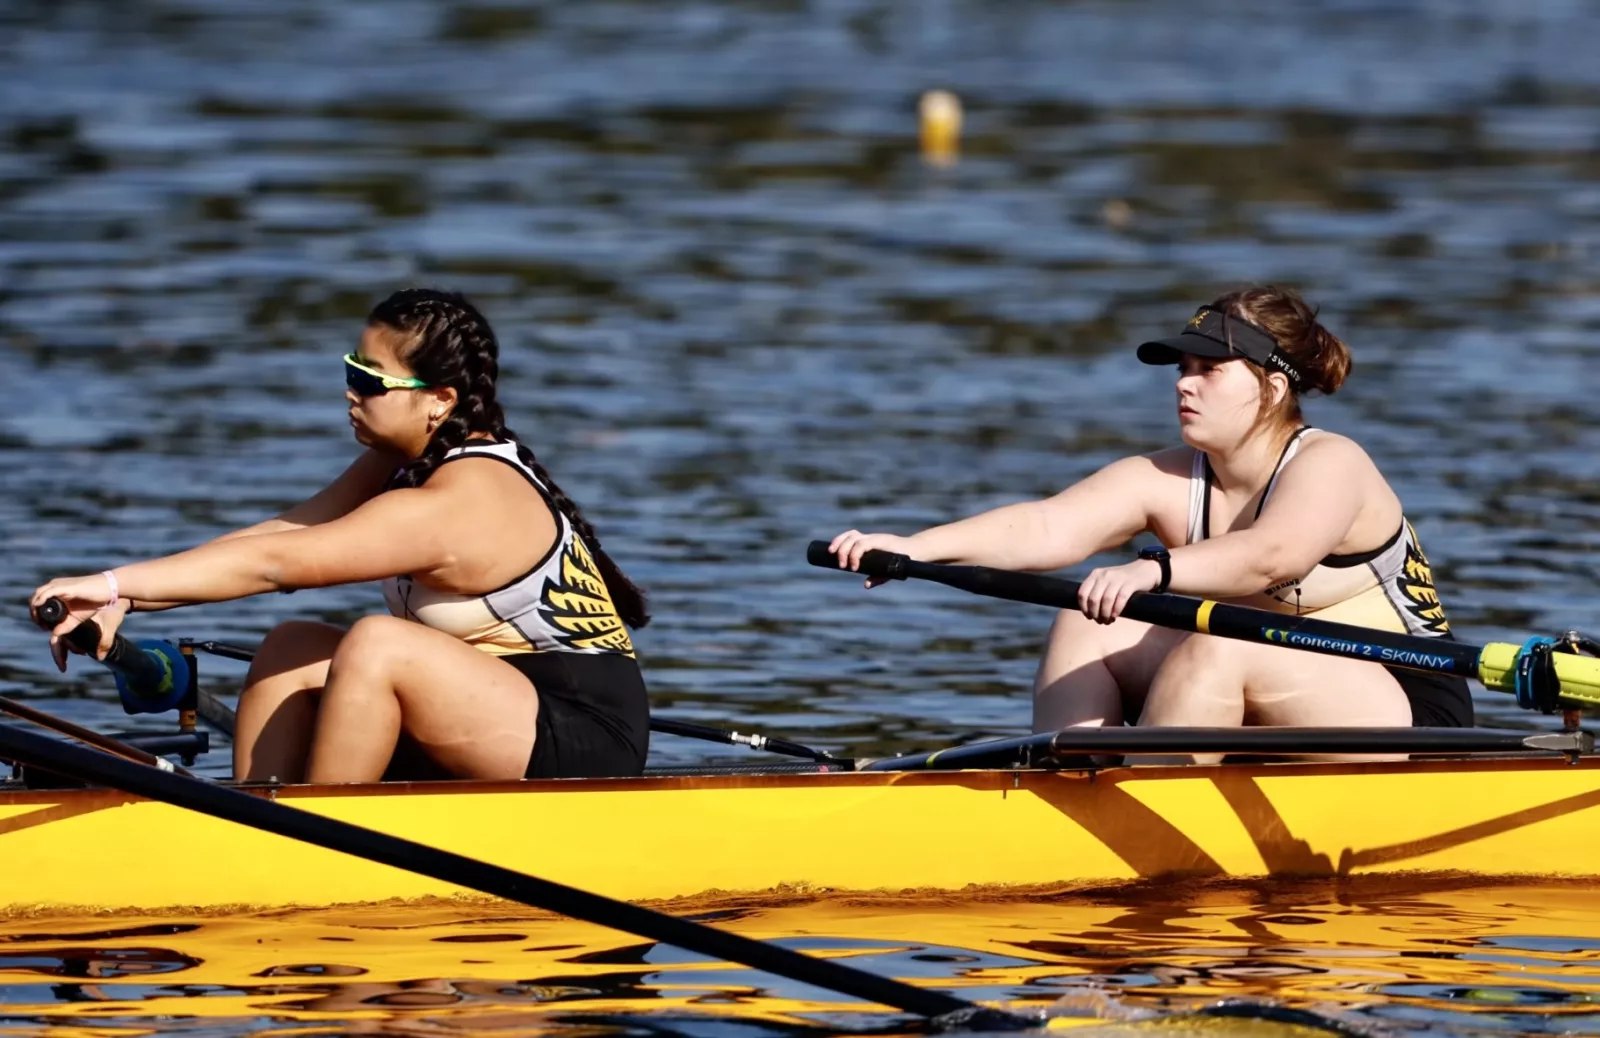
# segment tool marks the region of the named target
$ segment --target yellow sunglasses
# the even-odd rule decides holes
[[[354,354],[347,354],[344,359],[347,387],[359,396],[365,397],[383,394],[394,389],[409,389],[426,388],[428,384],[424,381],[413,377],[394,376],[378,371],[359,362]]]

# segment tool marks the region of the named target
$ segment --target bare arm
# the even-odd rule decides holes
[[[1262,513],[1250,527],[1171,550],[1172,592],[1227,599],[1255,594],[1284,581],[1304,577],[1326,556],[1335,552],[1350,534],[1377,474],[1372,462],[1358,446],[1343,438],[1319,437],[1284,469]]]
[[[206,543],[212,545],[252,536],[282,533],[328,523],[347,515],[379,493],[395,467],[394,459],[369,449],[361,454],[332,482],[310,498],[275,517],[219,536]],[[129,602],[129,611],[150,612],[176,608],[186,602],[132,599],[125,593],[121,597]]]
[[[116,569],[119,584],[132,599],[190,603],[222,601],[268,592],[370,581],[406,573],[427,575],[455,561],[452,546],[472,539],[472,510],[449,507],[454,497],[431,485],[420,488],[396,490],[381,494],[342,517],[311,526],[212,542],[181,553]]]
[[[848,531],[835,537],[829,546],[843,568],[856,570],[865,551],[880,549],[904,553],[918,560],[981,565],[1016,570],[1052,570],[1075,564],[1097,552],[1122,543],[1152,524],[1152,503],[1157,500],[1159,483],[1174,460],[1172,451],[1118,460],[1049,499],[1008,505],[960,521],[931,528],[909,537]],[[868,586],[883,582],[886,578],[868,577]]]
[[[1116,461],[1048,499],[1005,506],[953,523],[928,529],[909,539],[919,560],[971,564],[1026,571],[1053,570],[1073,565],[1096,553],[1124,543],[1150,525],[1149,505],[1151,482],[1160,475],[1152,457],[1140,456]]]

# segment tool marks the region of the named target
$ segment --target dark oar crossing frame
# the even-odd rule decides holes
[[[1551,713],[1563,706],[1600,706],[1600,659],[1579,655],[1554,639],[1534,638],[1520,646],[1502,642],[1474,646],[1443,638],[1418,637],[1178,595],[1147,593],[1132,594],[1122,616],[1163,627],[1276,645],[1422,671],[1475,678],[1491,689],[1516,695],[1523,706]],[[915,561],[902,554],[871,550],[860,560],[860,574],[898,580],[922,579],[990,597],[1067,609],[1078,608],[1079,582],[1064,578],[977,566],[959,566]],[[839,570],[839,561],[823,540],[809,544],[806,558],[814,566]]]

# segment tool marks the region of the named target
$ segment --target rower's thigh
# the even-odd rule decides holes
[[[380,683],[388,686],[400,703],[402,729],[439,765],[459,776],[470,778],[521,778],[525,773],[534,745],[539,704],[532,681],[508,663],[437,630],[390,616],[369,616],[357,622],[342,641],[333,661],[334,689],[348,688],[356,696]],[[338,677],[353,670],[366,679],[345,684]]]
[[[1225,650],[1242,654],[1246,724],[1280,726],[1410,726],[1412,721],[1410,704],[1397,680],[1387,669],[1371,661],[1349,659],[1277,646],[1232,641]]]
[[[1123,691],[1126,714],[1129,718],[1136,718],[1157,673],[1175,649],[1189,637],[1189,633],[1131,620],[1119,619],[1106,627],[1112,629],[1126,625],[1119,644],[1105,656],[1106,665]]]
[[[325,683],[329,664],[346,632],[344,628],[318,622],[304,621],[286,621],[273,628],[259,646],[248,670],[245,681],[246,689],[266,683],[295,685],[301,688],[319,688]]]
[[[303,777],[319,696],[326,681],[331,661],[346,631],[333,625],[303,621],[288,621],[277,626],[264,638],[249,668],[237,705],[233,738],[234,778],[255,781],[274,778],[284,781],[298,781]]]
[[[1080,723],[1084,707],[1096,707],[1113,719],[1108,724],[1137,717],[1156,673],[1172,650],[1188,636],[1183,632],[1121,617],[1108,625],[1092,621],[1077,610],[1061,610],[1052,625],[1036,681],[1035,730],[1047,730]],[[1101,704],[1083,704],[1078,699],[1110,696],[1112,701]],[[1121,704],[1119,718],[1116,700]]]

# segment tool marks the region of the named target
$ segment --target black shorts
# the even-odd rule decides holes
[[[649,706],[645,684],[636,659],[616,654],[543,652],[515,654],[499,657],[529,678],[539,698],[534,747],[524,775],[530,778],[621,777],[642,775],[648,750]],[[395,753],[382,778],[387,781],[446,780],[454,777],[434,762],[408,735],[402,733]]]
[[[636,659],[616,653],[597,654],[554,651],[516,654],[499,657],[529,678],[539,697],[535,742],[525,775],[530,778],[620,777],[643,774],[649,741],[649,705],[646,687]]]
[[[1475,727],[1475,716],[1469,688],[1465,679],[1458,676],[1423,672],[1401,668],[1386,668],[1394,676],[1410,703],[1413,727]]]

